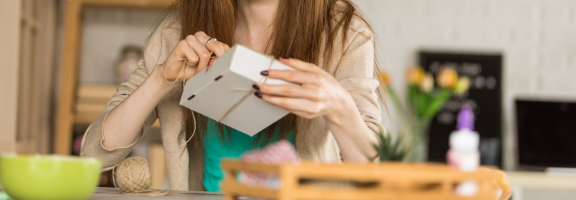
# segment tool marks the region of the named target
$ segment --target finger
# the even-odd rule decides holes
[[[211,58],[209,62],[208,66],[212,66],[216,60],[216,58]]]
[[[311,119],[319,115],[315,115],[307,112],[295,111],[291,111],[291,113],[292,113],[303,118],[307,119]]]
[[[321,75],[316,74],[308,72],[297,71],[291,70],[267,70],[268,74],[267,77],[270,78],[275,79],[279,79],[294,83],[303,84],[313,84],[317,85],[322,79]]]
[[[194,33],[194,36],[197,40],[205,45],[209,38],[212,38],[203,32],[201,31]],[[211,43],[214,41],[209,42]]]
[[[280,58],[280,61],[285,64],[295,69],[306,72],[315,72],[324,71],[315,65],[311,63],[305,62],[297,59],[289,58]]]
[[[199,57],[199,61],[198,61],[195,74],[196,74],[203,70],[208,65],[210,58],[211,54],[206,47],[202,44],[193,36],[187,36],[186,40],[194,50],[198,57]]]
[[[227,44],[220,42],[216,43],[218,44],[218,48],[222,49],[221,50],[221,53],[219,53],[215,51],[213,52],[215,53],[217,57],[219,57],[226,53],[226,52],[231,49],[230,48]],[[210,48],[210,43],[209,46]]]
[[[216,55],[216,57],[219,57],[223,55],[226,51],[223,45],[225,45],[224,44],[214,39],[212,39],[207,46],[208,49]]]
[[[273,105],[275,105],[290,111],[293,112],[303,112],[316,115],[319,114],[323,110],[319,103],[313,102],[307,99],[299,98],[283,97],[275,96],[271,95],[261,94],[263,100]]]
[[[211,37],[205,34],[204,32],[200,31],[194,34],[194,35],[198,41],[206,47],[209,51],[214,53],[217,57],[219,57],[225,53],[226,51],[223,45],[225,44],[216,40],[218,39],[215,38],[211,39],[209,43],[208,41]]]
[[[186,59],[186,65],[189,67],[195,67],[199,60],[199,58],[194,50],[186,43],[180,47],[180,48]]]
[[[271,85],[260,83],[256,83],[257,89],[263,94],[278,96],[297,98],[304,98],[313,101],[320,101],[324,95],[322,93],[317,87],[305,87],[289,85]]]

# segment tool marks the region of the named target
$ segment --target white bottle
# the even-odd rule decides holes
[[[465,172],[473,172],[477,170],[480,164],[480,154],[478,150],[479,144],[479,134],[474,131],[474,115],[472,111],[469,107],[465,106],[460,111],[458,118],[457,130],[451,133],[450,138],[450,148],[447,154],[447,160],[450,166]],[[456,186],[455,192],[459,195],[464,196],[472,196],[478,194],[478,184],[473,181],[464,181]]]

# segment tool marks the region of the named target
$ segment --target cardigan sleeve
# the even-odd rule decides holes
[[[111,169],[125,158],[130,152],[134,143],[145,134],[148,128],[155,123],[158,118],[158,108],[156,107],[148,117],[142,126],[136,140],[128,146],[111,149],[105,148],[102,144],[105,139],[103,132],[103,123],[108,113],[121,103],[137,89],[148,77],[156,65],[162,63],[167,55],[173,48],[178,41],[180,32],[179,28],[172,18],[166,18],[151,35],[147,40],[144,52],[144,59],[139,61],[136,70],[131,73],[127,82],[121,84],[112,98],[108,101],[107,106],[102,113],[89,127],[85,132],[82,142],[80,156],[85,157],[94,157],[102,160],[104,171]]]
[[[123,101],[145,81],[148,76],[148,73],[143,61],[138,62],[138,68],[129,76],[129,80],[118,87],[117,91],[112,98],[108,101],[107,106],[103,112],[89,127],[86,131],[82,142],[80,156],[85,157],[94,157],[102,160],[104,171],[109,170],[124,159],[130,152],[136,140],[128,146],[111,149],[104,147],[102,143],[104,142],[105,138],[103,134],[103,123],[108,113]],[[157,111],[155,108],[152,113],[148,117],[140,130],[138,134],[138,139],[142,137],[150,126],[157,120]]]
[[[342,57],[337,67],[334,75],[342,87],[344,87],[351,95],[366,125],[372,131],[367,135],[373,143],[378,141],[377,134],[381,125],[381,111],[377,93],[379,83],[374,73],[375,61],[374,57],[375,53],[375,47],[372,32],[361,20],[353,20],[347,36]]]

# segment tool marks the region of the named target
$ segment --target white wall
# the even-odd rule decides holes
[[[503,92],[504,162],[505,169],[513,169],[515,165],[514,124],[513,101],[516,97],[551,98],[558,98],[576,101],[576,0],[354,0],[372,24],[380,41],[380,54],[383,67],[393,75],[393,83],[398,88],[404,88],[403,79],[406,65],[417,64],[417,51],[423,49],[474,52],[495,52],[504,54],[503,69]],[[383,123],[390,125],[390,121],[386,116]]]
[[[398,88],[403,88],[404,71],[407,65],[417,63],[417,52],[422,49],[473,52],[495,52],[504,54],[503,85],[503,123],[505,138],[505,166],[508,170],[514,167],[514,126],[513,101],[515,97],[562,98],[576,101],[576,0],[354,0],[372,24],[378,36],[382,67],[392,73],[394,84]],[[149,34],[151,25],[156,22],[161,15],[160,11],[118,8],[109,10],[98,8],[89,8],[85,10],[82,40],[81,82],[91,82],[110,83],[114,81],[113,73],[114,65],[122,46],[126,44],[142,45]],[[394,111],[391,110],[392,120],[384,113],[384,124],[388,127],[393,127]]]
[[[19,41],[21,5],[21,0],[12,0],[10,1],[0,1],[0,32],[0,61],[2,61],[2,65],[0,69],[0,127],[2,127],[0,133],[0,153],[5,152],[14,152],[15,150],[16,136],[16,126],[17,102],[19,59]]]
[[[144,47],[145,41],[150,34],[153,26],[161,20],[162,14],[162,9],[113,8],[109,7],[86,7],[83,11],[83,18],[81,42],[81,53],[80,82],[85,83],[114,83],[115,77],[116,63],[120,56],[122,48],[127,45],[131,45]]]

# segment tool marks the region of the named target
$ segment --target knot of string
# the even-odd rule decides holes
[[[255,92],[257,92],[257,90],[253,88],[248,89],[244,88],[228,87],[226,88],[237,91],[242,91],[247,92],[244,96],[229,108],[220,119],[217,120],[217,122],[220,122],[221,121],[235,108],[251,94]],[[275,60],[274,57],[270,56],[268,56],[271,60],[270,64],[269,62],[268,70],[270,70]],[[266,83],[268,77],[264,76],[257,82],[262,83]]]

